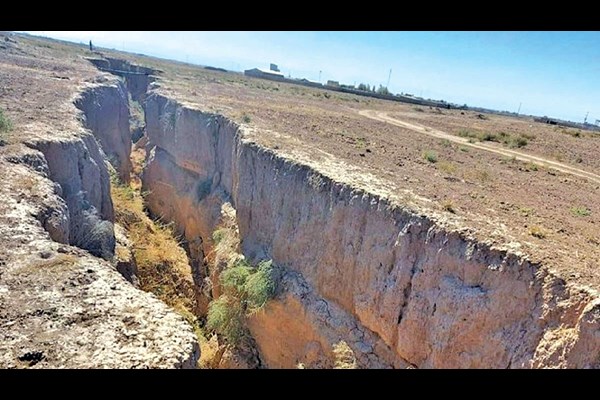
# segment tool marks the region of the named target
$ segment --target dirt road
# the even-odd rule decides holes
[[[360,110],[359,114],[368,118],[387,123],[438,138],[448,140],[463,145],[490,152],[509,157],[515,157],[517,160],[534,163],[569,174],[587,179],[596,183],[600,184],[600,175],[576,168],[559,162],[513,150],[501,148],[485,143],[470,143],[468,138],[459,137],[442,131],[419,124],[399,120],[388,116],[386,112],[371,110]]]

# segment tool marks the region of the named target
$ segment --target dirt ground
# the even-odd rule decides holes
[[[359,182],[376,182],[418,212],[436,213],[457,226],[465,227],[481,240],[508,247],[550,267],[567,279],[596,288],[600,287],[600,184],[592,179],[555,170],[540,163],[532,163],[436,137],[364,115],[365,109],[384,114],[390,118],[445,132],[483,145],[538,156],[594,174],[600,169],[600,159],[597,154],[600,143],[600,135],[535,122],[529,118],[518,118],[455,110],[442,110],[375,99],[208,70],[195,66],[117,52],[105,53],[159,69],[160,90],[189,105],[202,110],[221,113],[249,127],[254,132],[251,139],[289,156],[299,154],[317,164],[325,159],[334,159],[347,166],[348,171],[338,170],[338,174],[355,174]],[[75,109],[65,108],[54,98],[52,88],[36,86],[35,74],[29,74],[32,63],[54,63],[56,71],[46,67],[44,73],[58,75],[52,81],[59,85],[84,84],[86,79],[93,81],[95,74],[79,57],[86,54],[85,48],[65,45],[57,42],[17,37],[23,54],[0,47],[0,105],[14,121],[17,132],[20,125],[45,123],[57,129],[70,120],[67,114]],[[526,138],[519,145],[479,139],[482,134],[500,135],[504,138]]]
[[[508,247],[546,265],[568,279],[597,288],[600,282],[600,178],[598,174],[600,159],[595,155],[600,144],[600,134],[534,122],[532,118],[519,118],[457,110],[444,110],[386,101],[312,88],[181,66],[176,69],[163,66],[162,84],[168,93],[202,109],[224,114],[259,131],[251,138],[283,153],[294,153],[290,148],[303,148],[306,156],[318,161],[324,152],[352,167],[353,172],[387,183],[392,190],[402,191],[401,199],[407,204],[416,204],[419,211],[427,209],[444,214],[457,225],[465,227],[481,240]],[[373,110],[403,121],[416,123],[428,130],[440,130],[477,145],[530,155],[586,172],[587,178],[551,168],[543,162],[525,162],[512,155],[503,155],[442,139],[362,115],[365,110]],[[488,133],[496,135],[502,133],[514,142],[480,141],[477,135]],[[526,142],[515,144],[517,138],[524,138]],[[462,130],[472,137],[460,137]],[[429,161],[431,153],[437,161]]]

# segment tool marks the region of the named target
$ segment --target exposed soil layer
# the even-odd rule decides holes
[[[558,161],[595,174],[599,165],[594,153],[600,142],[600,134],[581,131],[577,138],[573,129],[562,129],[525,118],[514,118],[453,110],[438,110],[245,77],[178,65],[169,67],[157,62],[164,71],[159,91],[190,106],[221,113],[253,129],[252,140],[290,157],[302,160],[326,171],[333,159],[339,164],[329,168],[331,176],[379,192],[419,211],[438,215],[439,219],[468,229],[480,240],[511,248],[557,271],[570,280],[597,288],[600,282],[598,267],[600,262],[600,186],[598,182],[521,161],[438,139],[381,121],[372,120],[358,113],[366,109],[383,111],[394,117],[457,134],[461,131],[498,133],[505,132],[513,137],[525,137],[528,144],[514,150]],[[486,145],[509,149],[506,144],[486,141]],[[426,159],[428,153],[435,153],[437,163]]]

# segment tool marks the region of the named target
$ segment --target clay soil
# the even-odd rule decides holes
[[[600,163],[597,153],[600,143],[600,135],[537,123],[526,117],[517,118],[456,110],[444,110],[374,99],[331,91],[245,77],[239,74],[210,71],[198,66],[103,50],[104,54],[119,57],[161,70],[159,77],[160,91],[200,110],[223,114],[248,127],[253,133],[250,138],[289,157],[300,154],[318,164],[324,155],[348,166],[348,171],[338,169],[337,174],[360,175],[363,183],[372,178],[388,188],[388,192],[421,213],[432,213],[458,227],[464,227],[478,239],[509,248],[547,266],[565,278],[595,288],[600,285],[600,185],[596,180],[549,168],[542,163],[532,163],[433,136],[364,115],[365,110],[456,136],[462,131],[497,134],[503,132],[513,137],[527,137],[527,144],[513,150],[561,163],[595,175],[599,171]],[[61,101],[51,101],[49,96],[56,92],[71,94],[74,87],[96,79],[97,73],[79,56],[90,55],[82,46],[69,46],[53,41],[17,37],[19,49],[0,48],[0,105],[15,122],[16,129],[27,124],[43,123],[60,132],[74,108],[65,107]],[[37,79],[36,63],[44,63],[44,79]],[[509,150],[506,144],[486,141],[483,145]],[[64,86],[61,90],[47,86],[48,81]]]

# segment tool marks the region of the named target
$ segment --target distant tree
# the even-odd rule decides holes
[[[358,86],[358,90],[369,91],[370,89],[368,84],[360,83]]]
[[[380,84],[378,90],[377,88],[377,93],[383,95],[389,95],[390,93],[387,87],[385,87],[381,85]]]

